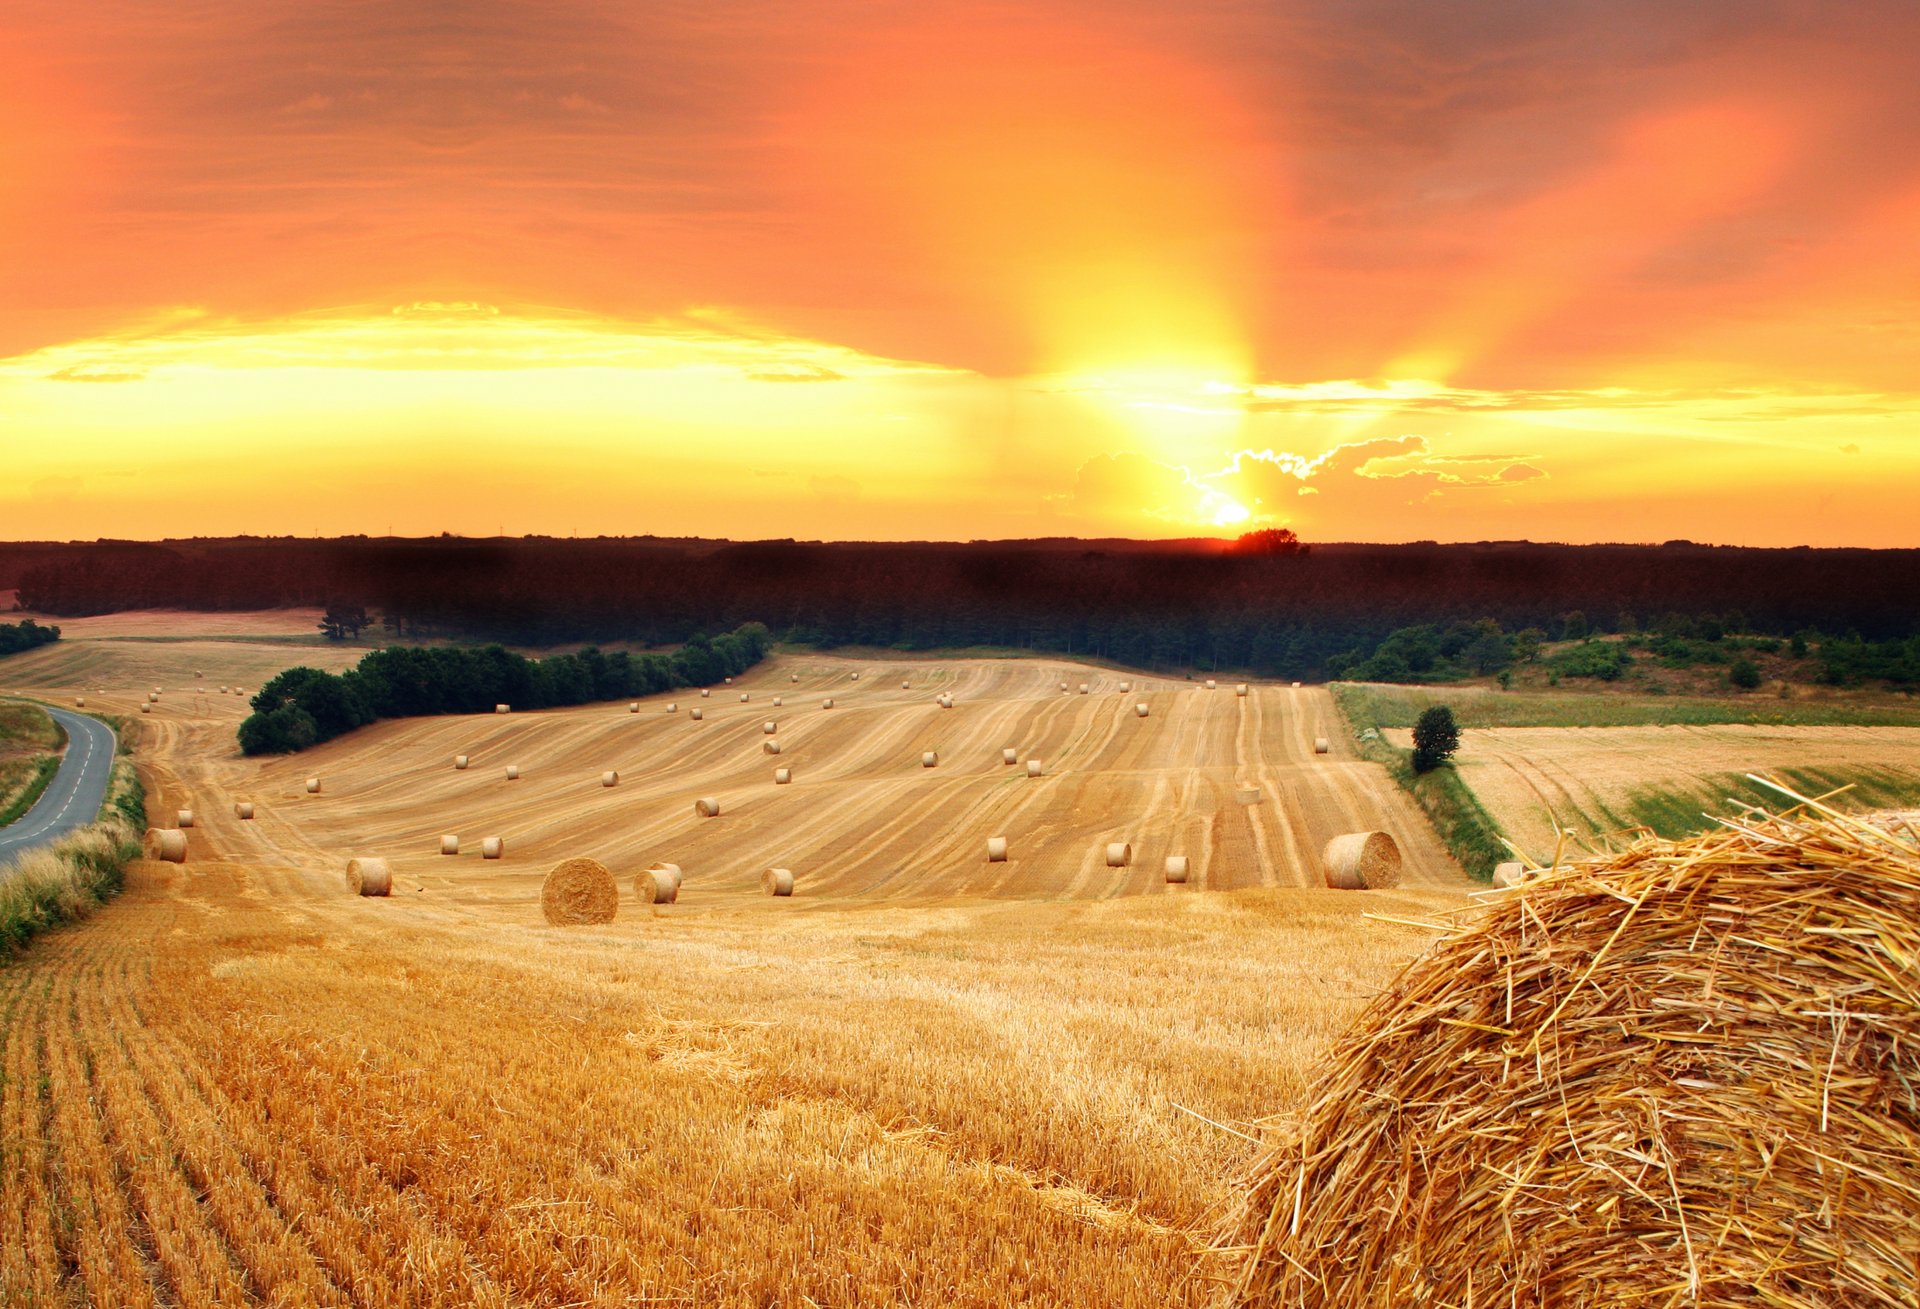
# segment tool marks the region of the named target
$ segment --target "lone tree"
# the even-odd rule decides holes
[[[318,627],[328,640],[340,641],[350,637],[357,638],[370,621],[365,608],[359,604],[337,601],[328,605]]]
[[[1446,762],[1458,747],[1460,736],[1459,728],[1449,707],[1439,704],[1422,712],[1413,730],[1414,747],[1412,765],[1416,773],[1426,773]]]

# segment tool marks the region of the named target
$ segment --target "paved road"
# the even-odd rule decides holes
[[[30,811],[15,822],[0,829],[0,869],[11,863],[16,855],[51,842],[74,829],[95,821],[107,794],[117,743],[113,732],[97,719],[49,706],[42,706],[66,729],[70,744],[51,783]]]

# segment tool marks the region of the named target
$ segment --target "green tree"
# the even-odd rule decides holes
[[[1460,731],[1450,708],[1444,705],[1435,705],[1423,711],[1416,723],[1413,733],[1414,747],[1412,762],[1415,773],[1426,773],[1447,762],[1459,745]]]
[[[318,628],[329,640],[338,641],[352,637],[357,638],[370,621],[367,611],[362,605],[336,600],[328,605]]]
[[[1761,683],[1761,674],[1757,665],[1750,659],[1742,657],[1734,662],[1729,671],[1729,678],[1734,686],[1747,690],[1756,689]]]

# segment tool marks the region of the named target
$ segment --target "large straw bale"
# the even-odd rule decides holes
[[[669,702],[665,707],[665,712],[670,713],[677,713],[677,702]]]
[[[775,770],[773,780],[776,785],[785,785],[790,784],[792,775],[790,768],[780,767]]]
[[[1304,1110],[1290,1118],[1254,1169],[1222,1236],[1230,1305],[1378,1309],[1403,1305],[1642,1306],[1803,1309],[1920,1305],[1920,893],[1920,834],[1889,833],[1810,804],[1778,816],[1750,812],[1707,834],[1673,842],[1648,835],[1624,850],[1533,875],[1518,892],[1489,897],[1428,949],[1335,1042]]]
[[[797,673],[790,674],[790,683],[798,683],[800,679]]]
[[[185,863],[187,851],[187,839],[184,831],[177,829],[150,827],[145,832],[143,842],[143,858],[174,863]]]
[[[85,707],[85,698],[82,696],[76,696],[74,702],[75,706],[83,708]]]
[[[189,829],[195,827],[195,813],[190,807],[177,810],[176,819],[176,826],[182,829]]]
[[[702,708],[696,706],[690,710],[690,718],[695,721],[699,721],[703,720],[704,712]]]
[[[638,714],[640,711],[640,704],[637,702],[630,702],[628,712],[631,714]]]
[[[921,761],[923,768],[932,768],[937,766],[938,760],[937,752],[931,751],[922,752]]]
[[[910,680],[903,679],[901,684],[903,689],[911,689],[911,685]]]
[[[1013,748],[1004,748],[1001,753],[1002,760],[1004,765],[1013,765],[1017,763],[1019,758],[1017,750]]]
[[[1188,880],[1190,864],[1187,856],[1166,856],[1164,863],[1164,881],[1170,884],[1185,884]]]
[[[460,840],[457,834],[443,834],[440,839],[440,854],[444,856],[453,856],[459,854]]]
[[[695,801],[695,810],[697,815],[704,818],[710,818],[720,816],[721,808],[719,800],[713,797],[701,797]]]
[[[140,706],[140,712],[143,714],[151,714],[154,706],[150,703],[143,702]]]
[[[777,740],[765,740],[763,743],[763,752],[769,755],[779,755],[782,751],[782,744]]]
[[[774,735],[777,731],[777,723],[771,720],[763,722],[762,733],[769,735]]]
[[[711,692],[709,688],[702,688],[699,693],[702,698],[710,698]]]
[[[615,770],[608,770],[601,773],[600,784],[607,789],[617,786],[619,781],[619,773]]]
[[[1235,685],[1235,695],[1242,698],[1249,696],[1249,685],[1244,683]]]
[[[494,712],[497,714],[511,714],[511,705],[503,703],[499,703],[495,705]]]
[[[148,694],[147,699],[148,703],[158,703],[161,697],[161,693],[157,690]]]
[[[1384,831],[1367,831],[1337,835],[1327,843],[1323,853],[1324,875],[1327,886],[1337,889],[1389,889],[1399,884],[1402,865],[1401,853],[1393,837]]]
[[[851,680],[857,682],[860,678],[860,673],[856,671],[851,674]]]
[[[505,768],[505,776],[506,780],[518,780],[521,774],[519,765],[507,765]]]
[[[1132,853],[1130,843],[1124,842],[1112,842],[1107,844],[1105,854],[1107,866],[1118,868],[1127,867],[1131,865]]]
[[[1040,777],[1043,773],[1043,765],[1040,759],[1028,759],[1026,763],[1026,775],[1030,778]]]
[[[465,770],[469,768],[470,764],[470,756],[465,754],[454,755],[453,766],[456,770]]]
[[[1325,737],[1316,737],[1314,741],[1314,750],[1316,754],[1328,754],[1330,751],[1330,740]]]
[[[1145,702],[1138,702],[1135,706],[1136,717],[1145,718],[1149,717],[1149,705]]]
[[[585,925],[600,924],[612,921],[618,909],[618,891],[613,875],[602,863],[590,858],[576,857],[564,860],[549,871],[543,882],[541,898],[542,911],[548,923],[554,925]]]
[[[989,838],[986,844],[988,862],[1003,862],[1007,860],[1008,854],[1008,839],[1000,835]]]
[[[483,837],[481,851],[484,860],[498,860],[504,857],[504,839],[499,836]]]
[[[647,871],[658,874],[671,880],[674,898],[677,899],[678,892],[684,883],[684,874],[680,865],[671,862],[655,860],[649,867]]]
[[[305,790],[307,794],[320,794],[322,790],[322,780],[318,777],[308,777],[305,782]]]
[[[822,700],[822,709],[832,709],[835,703],[833,698],[829,697]]]
[[[347,882],[355,895],[373,897],[390,896],[392,884],[391,867],[385,858],[361,857],[348,860],[347,869]]]
[[[750,693],[742,692],[739,697],[739,701],[742,703],[748,703],[750,699]]]
[[[1496,888],[1507,889],[1517,886],[1527,878],[1527,867],[1524,862],[1515,860],[1498,863],[1492,877],[1492,883]]]
[[[1079,694],[1086,695],[1090,693],[1090,684],[1084,682],[1079,684]]]
[[[1217,689],[1217,683],[1215,679],[1206,679],[1205,684],[1205,688],[1211,691]]]
[[[773,707],[783,707],[784,701],[782,696],[777,695],[773,697],[772,702]]]
[[[730,676],[723,676],[723,684],[728,685],[733,685],[733,678]]]
[[[658,863],[635,874],[634,889],[642,903],[653,904],[670,904],[676,902],[681,883],[678,865]]]
[[[762,881],[763,890],[770,896],[779,897],[788,897],[793,894],[795,879],[791,870],[784,868],[768,868],[763,872]]]
[[[245,821],[254,820],[255,808],[253,802],[234,802],[234,810],[236,818]]]

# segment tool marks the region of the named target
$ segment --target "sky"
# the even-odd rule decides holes
[[[1459,0],[1033,0],[1018,4],[828,0],[0,1],[0,535],[12,539],[254,534],[636,534],[867,539],[1226,535],[1284,525],[1310,540],[1708,541],[1755,545],[1920,546],[1920,7],[1907,0]]]

